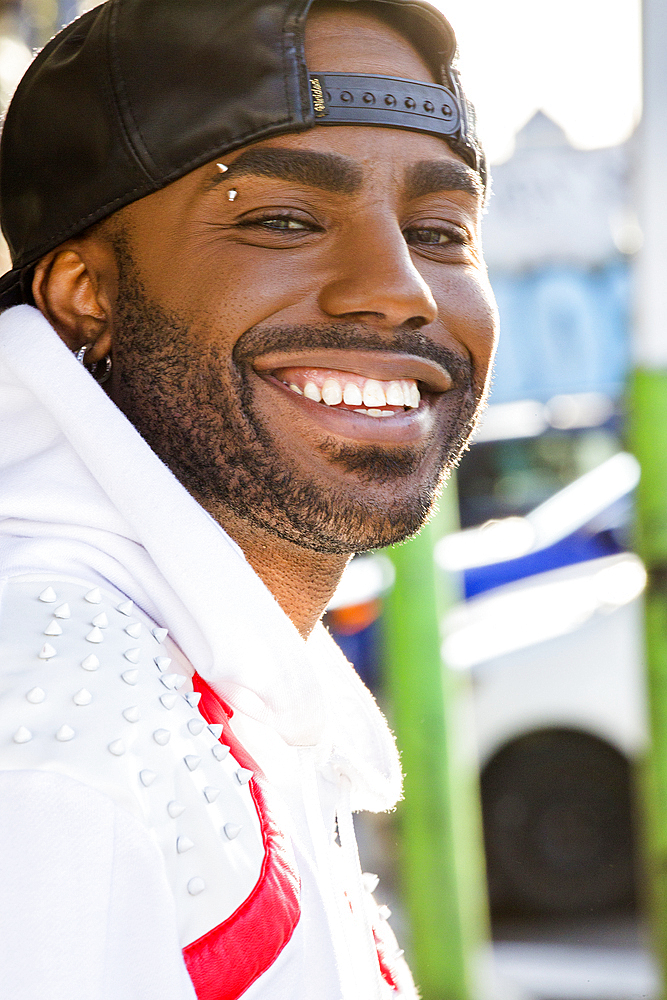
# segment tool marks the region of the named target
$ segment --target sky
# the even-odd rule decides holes
[[[512,154],[514,133],[540,108],[563,127],[574,145],[585,149],[617,144],[627,138],[638,121],[641,106],[640,59],[640,0],[516,0],[431,0],[449,19],[458,37],[461,75],[466,93],[476,106],[480,132],[492,162],[501,162]]]

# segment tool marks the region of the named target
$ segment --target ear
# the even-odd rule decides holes
[[[55,329],[61,338],[70,349],[77,352],[85,345],[92,345],[86,353],[86,364],[101,360],[111,350],[111,305],[102,276],[105,269],[102,261],[97,261],[95,253],[89,248],[78,245],[66,244],[46,255],[36,265],[32,287],[35,304]]]

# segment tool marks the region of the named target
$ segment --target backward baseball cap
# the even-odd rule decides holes
[[[304,54],[305,19],[313,0],[107,0],[65,27],[38,54],[20,82],[6,115],[0,146],[0,218],[14,267],[0,279],[0,308],[29,300],[33,265],[49,251],[129,203],[163,187],[196,168],[250,142],[325,124],[376,124],[436,133],[486,181],[486,162],[475,131],[474,111],[462,91],[455,66],[456,42],[452,28],[440,12],[421,0],[370,0],[412,42],[430,66],[439,85],[368,75],[309,73]]]

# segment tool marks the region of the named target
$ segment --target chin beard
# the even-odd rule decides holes
[[[249,524],[310,550],[328,553],[350,553],[388,545],[416,533],[428,517],[448,473],[466,447],[479,407],[469,362],[414,332],[398,333],[391,342],[371,330],[349,324],[282,328],[254,327],[241,336],[231,354],[198,343],[187,320],[149,301],[138,278],[126,247],[118,245],[119,289],[115,319],[114,399],[157,454],[192,495],[223,524],[225,510]],[[415,449],[354,445],[327,439],[319,449],[329,463],[347,472],[352,481],[347,495],[302,475],[254,410],[248,379],[253,358],[267,350],[299,345],[390,349],[420,355],[445,365],[454,379],[453,393],[459,400],[450,426],[446,427],[436,455],[431,448]],[[395,482],[396,492],[390,500],[377,498],[372,487]]]

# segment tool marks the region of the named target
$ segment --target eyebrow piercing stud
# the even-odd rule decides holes
[[[231,203],[232,202],[236,199],[238,193],[236,189],[230,189],[228,192],[228,199]]]
[[[216,165],[220,172],[224,174],[228,171],[229,167],[223,163],[216,163]]]

